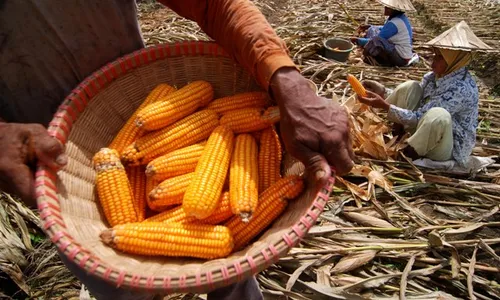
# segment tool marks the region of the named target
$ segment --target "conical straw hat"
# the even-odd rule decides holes
[[[408,12],[415,12],[416,10],[412,4],[410,0],[376,0],[380,3],[385,6],[399,11]]]
[[[453,49],[469,51],[480,50],[484,51],[493,50],[493,48],[489,46],[479,39],[470,28],[465,21],[462,21],[456,25],[430,41],[425,45],[440,48]]]

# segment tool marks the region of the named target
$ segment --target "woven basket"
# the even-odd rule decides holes
[[[206,42],[186,42],[170,45],[162,45],[137,51],[106,65],[79,84],[63,102],[49,126],[49,133],[64,143],[69,160],[67,166],[58,172],[39,165],[36,175],[36,187],[37,201],[44,229],[60,251],[88,273],[122,287],[157,293],[188,292],[204,293],[249,277],[263,270],[289,251],[307,232],[322,211],[334,181],[321,189],[310,187],[299,198],[291,202],[286,211],[256,242],[224,259],[206,261],[190,259],[135,256],[116,251],[105,245],[99,239],[99,233],[107,227],[107,223],[98,203],[94,184],[95,174],[91,164],[92,157],[102,147],[106,147],[150,91],[159,83],[166,83],[180,87],[191,81],[206,80],[213,85],[216,98],[241,92],[259,89],[251,77],[214,43]]]

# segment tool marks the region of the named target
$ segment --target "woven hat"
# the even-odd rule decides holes
[[[416,10],[412,4],[410,0],[376,0],[380,3],[385,6],[399,11],[408,12],[415,12]]]
[[[424,45],[440,48],[460,50],[469,51],[484,51],[493,50],[493,48],[489,46],[479,39],[470,28],[465,21],[461,21],[461,22],[444,32]]]

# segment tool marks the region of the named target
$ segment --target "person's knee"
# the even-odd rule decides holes
[[[435,107],[430,109],[429,110],[425,115],[425,117],[429,119],[432,123],[433,125],[444,126],[449,126],[452,124],[452,120],[451,115],[446,109],[439,107]]]
[[[410,80],[411,81],[407,81],[401,84],[400,87],[406,89],[411,93],[422,93],[422,89],[418,81]]]

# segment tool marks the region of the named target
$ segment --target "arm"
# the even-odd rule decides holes
[[[203,30],[220,45],[239,63],[254,76],[264,89],[268,90],[270,79],[279,68],[296,66],[290,58],[285,44],[276,34],[264,17],[253,3],[247,0],[159,0],[159,2],[169,7],[183,17],[196,21]]]
[[[386,40],[390,38],[398,33],[398,30],[394,23],[389,21],[383,26],[379,34],[380,37],[386,39]]]
[[[281,118],[280,123],[281,134],[287,151],[305,164],[309,174],[320,184],[325,184],[331,173],[330,165],[334,167],[338,174],[345,174],[351,170],[354,156],[349,135],[348,118],[344,109],[328,100],[317,96],[305,78],[301,76],[288,54],[285,44],[275,33],[259,10],[249,0],[158,0],[182,16],[195,20],[206,33],[214,39],[238,62],[254,76],[263,88],[267,90],[276,101],[280,109]]]

